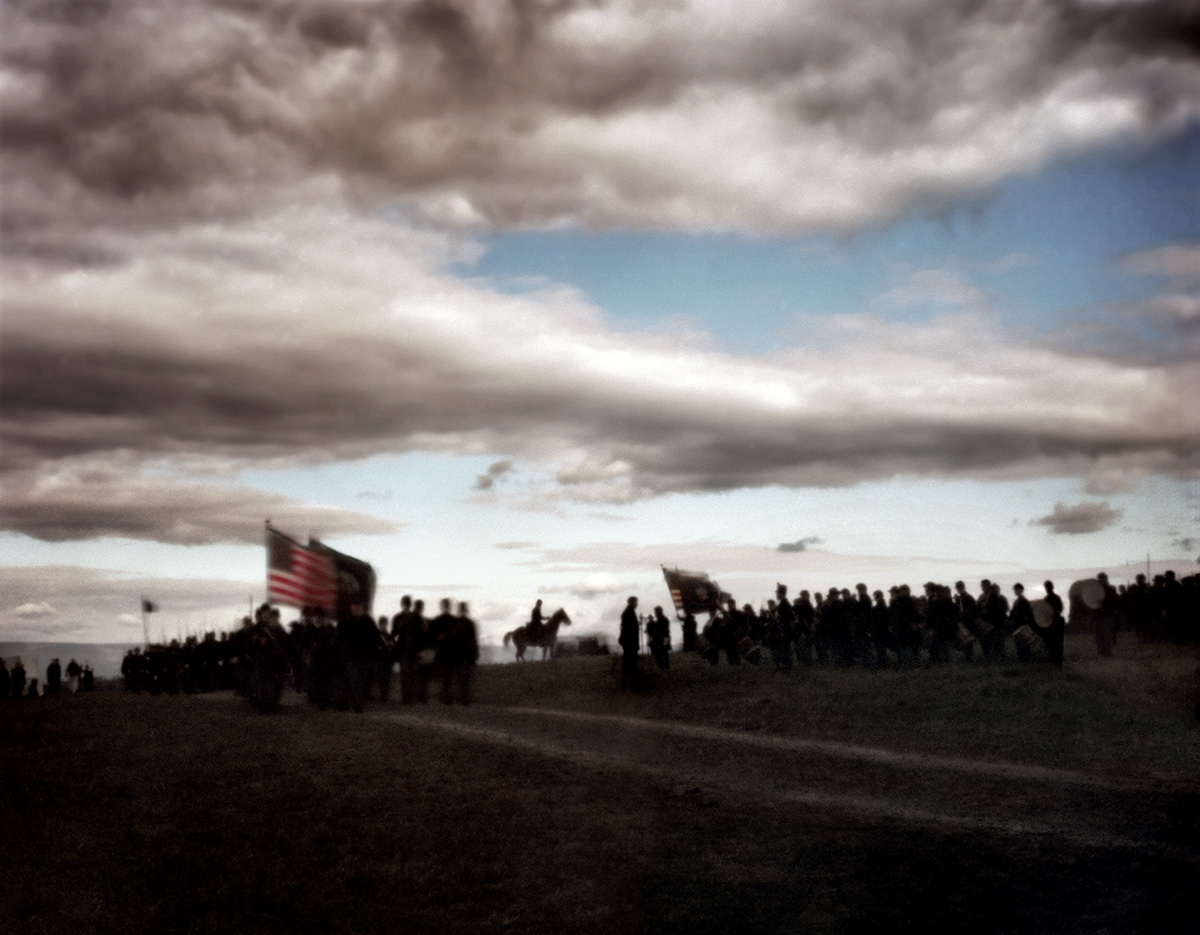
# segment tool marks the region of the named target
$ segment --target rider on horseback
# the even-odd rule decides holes
[[[527,639],[530,644],[539,645],[542,638],[544,627],[542,615],[542,599],[538,599],[531,612],[530,620],[527,626],[526,633]]]

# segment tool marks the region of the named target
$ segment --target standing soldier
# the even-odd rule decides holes
[[[669,669],[670,635],[670,628],[669,619],[664,615],[662,606],[655,606],[654,615],[647,623],[646,629],[650,651],[660,669],[665,670]]]
[[[1053,581],[1046,580],[1044,584],[1046,602],[1050,604],[1054,614],[1051,624],[1044,628],[1038,628],[1046,645],[1049,661],[1060,668],[1063,664],[1063,660],[1065,629],[1065,619],[1063,615],[1064,604],[1061,597],[1055,592]]]
[[[1032,637],[1035,620],[1031,604],[1024,595],[1024,586],[1019,583],[1012,586],[1015,595],[1010,614],[1010,621],[1016,647],[1018,660],[1029,663],[1032,659]]]
[[[638,600],[636,596],[630,596],[621,617],[620,627],[619,644],[622,648],[622,686],[626,688],[631,687],[637,671],[637,660],[639,648],[639,624],[637,612]]]
[[[476,625],[470,617],[467,603],[461,601],[458,606],[458,613],[453,622],[452,629],[448,638],[447,666],[445,691],[447,695],[457,694],[457,700],[464,705],[471,704],[471,691],[475,666],[479,657]]]
[[[797,622],[797,615],[787,596],[787,585],[777,582],[776,593],[777,603],[771,643],[771,648],[777,668],[784,672],[791,672],[793,659],[793,645],[796,636]]]
[[[362,713],[366,689],[369,682],[372,661],[379,647],[380,636],[374,619],[365,612],[365,604],[360,600],[352,600],[349,609],[349,615],[338,621],[336,633],[336,644],[340,661],[342,665],[351,706],[356,713]]]
[[[434,649],[434,663],[442,677],[442,689],[441,700],[446,704],[450,704],[452,700],[450,688],[455,650],[454,632],[457,626],[456,618],[451,614],[452,601],[448,598],[440,600],[440,614],[430,621],[427,633],[428,645]]]

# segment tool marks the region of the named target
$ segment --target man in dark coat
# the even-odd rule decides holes
[[[446,694],[457,695],[457,700],[462,704],[467,705],[471,704],[471,691],[475,667],[479,656],[476,625],[470,617],[467,603],[460,601],[447,641]]]
[[[636,596],[630,596],[622,613],[620,627],[619,644],[622,648],[622,681],[623,687],[630,687],[637,672],[639,645],[639,624],[637,612],[638,600]]]
[[[1028,639],[1023,628],[1028,627],[1031,632],[1035,624],[1035,620],[1031,604],[1024,595],[1024,586],[1018,583],[1012,587],[1015,595],[1010,614],[1010,624],[1014,637],[1018,659],[1023,662],[1030,662],[1032,658],[1032,644]]]
[[[336,632],[336,642],[339,657],[344,669],[351,706],[356,713],[362,713],[365,694],[374,661],[380,646],[380,636],[374,618],[365,611],[365,605],[360,601],[351,601],[349,615],[339,620]]]
[[[1062,599],[1055,591],[1053,582],[1048,580],[1043,583],[1046,594],[1045,599],[1052,607],[1054,615],[1051,624],[1047,627],[1037,627],[1035,622],[1035,627],[1043,638],[1051,664],[1062,667],[1063,663],[1065,628],[1065,619],[1063,615],[1064,604]]]
[[[661,606],[655,606],[654,615],[647,624],[647,633],[649,649],[659,668],[665,670],[669,668],[670,639],[670,627],[669,620],[664,614]]]
[[[446,704],[452,703],[450,685],[455,654],[454,634],[457,624],[456,619],[451,613],[452,602],[449,598],[440,600],[440,614],[431,620],[427,631],[429,644],[434,650],[434,664],[438,673],[442,678],[442,689],[441,700]]]
[[[47,694],[58,694],[61,689],[61,666],[58,659],[55,658],[51,660],[46,672],[46,690]]]

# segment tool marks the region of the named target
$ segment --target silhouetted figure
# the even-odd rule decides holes
[[[22,662],[18,660],[11,671],[11,691],[12,697],[20,698],[24,693],[26,686],[26,671]]]
[[[808,590],[801,590],[798,599],[792,606],[795,619],[794,644],[794,654],[797,661],[806,666],[811,666],[813,662],[813,643],[815,612]]]
[[[427,682],[428,674],[422,654],[427,652],[426,624],[423,616],[424,602],[418,599],[414,604],[406,595],[401,602],[402,611],[393,618],[393,631],[396,641],[396,651],[400,666],[402,703],[425,703],[427,699]]]
[[[452,675],[452,663],[454,652],[454,633],[456,625],[456,619],[451,613],[452,602],[449,598],[440,600],[440,613],[429,622],[427,633],[429,644],[434,650],[434,663],[437,674],[441,676],[442,684],[441,700],[446,704],[451,704],[450,684]]]
[[[1118,601],[1116,589],[1111,586],[1107,574],[1102,572],[1096,576],[1105,591],[1101,604],[1094,614],[1095,636],[1097,651],[1100,656],[1107,657],[1112,655],[1116,640],[1116,629],[1118,610]]]
[[[975,656],[975,649],[980,637],[978,602],[966,589],[964,581],[955,582],[955,601],[959,626],[958,647],[963,653],[964,661],[973,663]]]
[[[8,698],[12,690],[11,675],[3,658],[0,658],[0,700]]]
[[[448,688],[461,704],[468,705],[472,702],[472,688],[475,668],[479,656],[476,625],[470,617],[467,603],[461,602],[458,606],[458,612],[448,642],[448,652],[449,660],[448,679],[451,684]]]
[[[1030,662],[1032,658],[1033,638],[1035,634],[1034,628],[1035,620],[1031,604],[1024,594],[1024,588],[1022,584],[1018,583],[1012,587],[1015,595],[1010,614],[1010,624],[1014,639],[1018,659],[1023,662]]]
[[[653,617],[647,622],[646,630],[649,649],[659,668],[666,671],[669,667],[670,637],[670,628],[669,619],[664,615],[662,606],[655,606]]]
[[[682,622],[683,652],[696,652],[697,622],[693,614],[686,613]]]
[[[58,659],[54,657],[51,661],[46,670],[46,693],[56,695],[60,693],[61,689],[61,678],[62,670]]]
[[[363,711],[364,700],[374,658],[379,648],[379,635],[375,621],[365,610],[365,605],[359,601],[351,601],[349,615],[338,621],[336,643],[351,707],[357,714]]]
[[[532,645],[539,645],[542,639],[544,630],[544,623],[542,611],[543,599],[538,599],[531,611],[529,623],[527,624],[526,633],[527,642]]]
[[[81,691],[88,692],[94,691],[95,685],[94,676],[94,672],[89,664],[85,663],[81,679]]]
[[[81,668],[75,660],[71,659],[66,670],[68,691],[74,695],[79,689],[82,672]]]
[[[1063,615],[1064,604],[1062,598],[1055,592],[1053,582],[1048,580],[1043,584],[1046,594],[1045,599],[1052,607],[1054,614],[1051,624],[1047,627],[1038,627],[1039,632],[1046,646],[1050,663],[1061,668],[1063,664],[1065,629],[1065,619]]]
[[[793,607],[787,596],[787,585],[777,582],[776,591],[776,602],[774,618],[771,622],[768,637],[768,644],[778,670],[787,673],[791,673],[793,660],[793,645],[795,640],[797,625],[797,616]]]
[[[637,612],[638,600],[636,596],[630,596],[622,613],[620,624],[619,644],[622,649],[622,687],[631,687],[637,672],[639,645],[639,624]]]

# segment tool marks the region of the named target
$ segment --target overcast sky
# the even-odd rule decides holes
[[[1185,0],[726,2],[235,0],[10,0],[0,38],[3,329],[0,335],[0,639],[140,640],[139,594],[158,600],[165,635],[228,624],[264,591],[263,520],[301,537],[313,533],[377,566],[382,614],[404,593],[471,600],[486,639],[519,623],[537,597],[571,610],[580,628],[613,628],[626,593],[666,603],[660,564],[696,567],[755,604],[781,579],[798,589],[982,574],[1006,581],[1045,571],[1126,570],[1149,555],[1192,573],[1200,544],[1200,2]]]

